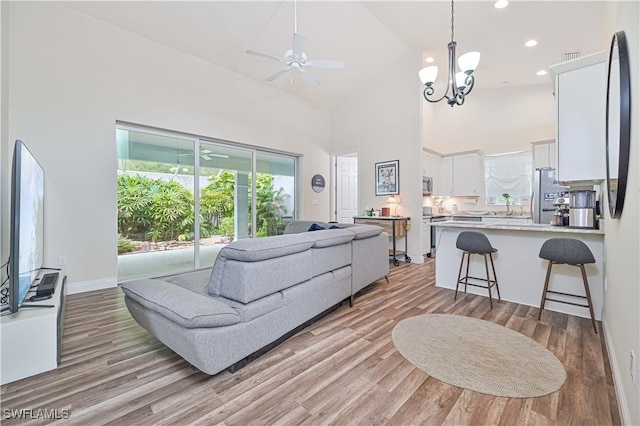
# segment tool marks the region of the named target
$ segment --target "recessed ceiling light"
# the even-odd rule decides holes
[[[537,72],[536,75],[541,76],[543,76],[547,74],[547,71],[545,70],[541,70]]]
[[[532,47],[537,45],[537,41],[533,39],[529,40],[525,43],[526,48],[527,47]]]
[[[500,84],[501,87],[509,87],[511,84],[511,82],[507,80],[503,80]]]
[[[425,62],[429,63],[433,63],[434,62],[434,58],[430,57],[429,57],[425,59]]]
[[[500,9],[507,7],[509,3],[507,0],[498,0],[494,5],[495,8]]]

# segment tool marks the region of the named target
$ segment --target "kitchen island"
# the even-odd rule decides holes
[[[604,231],[596,229],[578,229],[551,226],[546,224],[516,224],[510,223],[445,221],[431,223],[436,232],[436,286],[446,288],[455,289],[459,270],[462,251],[456,248],[456,240],[461,231],[478,231],[486,235],[492,244],[498,251],[493,256],[498,283],[502,300],[514,302],[525,305],[539,307],[547,270],[548,262],[538,256],[542,244],[549,238],[575,238],[585,243],[593,253],[597,263],[585,265],[596,320],[600,320],[603,303],[604,287]],[[584,288],[579,268],[567,265],[553,265],[550,281],[550,289],[561,292],[584,295]],[[544,309],[590,318],[588,308],[547,301]],[[483,256],[472,255],[469,276],[486,277]],[[484,288],[469,286],[467,292],[488,297],[488,291]],[[577,303],[586,303],[586,300],[560,296],[556,298]],[[495,288],[491,290],[497,299]]]

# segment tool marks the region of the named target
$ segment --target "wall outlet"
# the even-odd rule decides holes
[[[630,374],[632,382],[634,385],[636,382],[636,358],[635,354],[633,350],[631,350],[630,353],[630,364],[629,366],[630,370]]]
[[[58,264],[59,266],[63,266],[67,264],[67,257],[65,256],[59,256],[59,260]]]

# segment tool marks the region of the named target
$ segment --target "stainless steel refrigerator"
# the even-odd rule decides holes
[[[556,170],[551,168],[535,169],[532,200],[532,215],[534,223],[541,223],[550,224],[554,213],[556,209],[553,205],[554,198],[563,197],[568,197],[570,188],[559,185],[556,178]]]

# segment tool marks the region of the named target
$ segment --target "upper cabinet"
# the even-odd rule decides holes
[[[606,174],[605,153],[605,112],[606,108],[607,52],[604,51],[558,64],[550,67],[552,79],[554,83],[557,112],[557,125],[556,132],[558,181],[568,183],[598,183],[604,179]]]
[[[539,142],[532,142],[533,154],[534,168],[550,168],[557,169],[556,151],[557,151],[556,145],[555,141],[543,141]]]
[[[429,177],[433,178],[433,183],[432,194],[439,194],[439,185],[441,170],[441,156],[434,153],[423,150],[422,155],[422,177]]]
[[[449,196],[478,196],[482,193],[484,180],[482,170],[482,154],[478,151],[473,152],[442,156],[440,190],[436,195]]]

